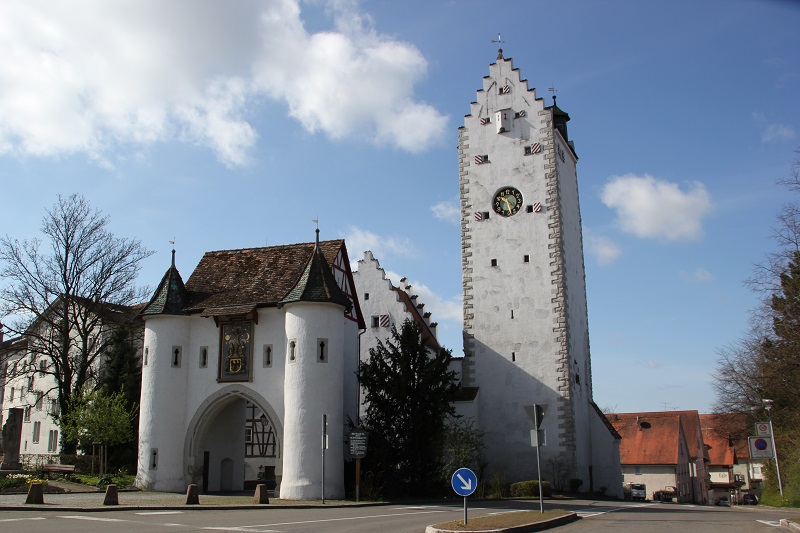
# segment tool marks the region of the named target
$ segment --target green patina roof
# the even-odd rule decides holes
[[[339,286],[323,254],[317,241],[314,252],[305,267],[299,279],[292,288],[279,303],[284,304],[295,302],[326,302],[339,304],[347,309],[351,308],[352,303]]]
[[[175,265],[175,253],[173,249],[172,262],[171,266],[166,272],[154,294],[150,301],[142,312],[143,315],[152,315],[163,314],[182,315],[186,314],[184,310],[188,301],[188,294],[181,277]]]

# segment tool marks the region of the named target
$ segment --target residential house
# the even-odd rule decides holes
[[[2,410],[0,414],[0,424],[4,423],[8,410],[12,408],[22,408],[24,412],[20,456],[22,463],[33,464],[50,461],[48,457],[59,453],[61,433],[56,417],[60,414],[60,406],[54,361],[55,353],[52,349],[52,325],[58,321],[52,315],[34,321],[22,336],[3,341],[0,337],[0,376],[2,380]],[[133,343],[141,350],[141,336],[144,324],[134,319],[141,308],[101,303],[78,301],[74,304],[83,307],[79,326],[73,328],[71,350],[77,350],[79,345],[91,345],[92,354],[97,356],[89,375],[89,384],[97,378],[104,359],[103,355],[109,346],[109,340],[114,327],[121,322],[136,323]],[[59,314],[62,299],[51,305],[48,313]]]
[[[687,436],[682,420],[681,414],[670,412],[650,412],[646,413],[619,413],[606,416],[621,437],[620,452],[624,487],[628,487],[632,484],[646,484],[647,499],[653,499],[655,493],[662,491],[673,492],[678,502],[697,502],[693,493],[692,482],[693,463]]]

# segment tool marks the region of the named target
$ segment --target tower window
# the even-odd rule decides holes
[[[512,308],[511,313],[511,319],[514,319],[514,311]]]
[[[377,316],[372,316],[371,319],[371,327],[375,328],[379,327],[379,317]]]
[[[296,360],[296,341],[293,340],[289,342],[289,361],[292,362]]]
[[[370,297],[369,293],[364,293],[364,301],[369,300],[369,295]]]
[[[516,356],[515,352],[512,352],[511,357],[512,362],[515,362],[516,358]]]
[[[491,265],[492,267],[496,267],[497,265],[497,259],[491,259]]]
[[[158,461],[158,449],[154,447],[151,451],[150,469],[153,470],[157,469]]]
[[[172,359],[171,366],[176,368],[180,367],[181,363],[181,346],[173,346],[172,355]]]
[[[523,258],[523,262],[525,263],[529,263],[530,260],[529,255],[524,255]]]
[[[263,367],[268,368],[266,367],[271,367],[272,363],[272,349],[273,351],[272,345],[263,345]]]
[[[148,365],[149,347],[145,347],[144,350],[144,358],[143,365],[146,366]]]
[[[328,361],[328,344],[327,339],[318,339],[318,361],[323,363]]]
[[[475,155],[474,160],[475,164],[479,165],[481,164],[488,163],[489,159],[488,155]]]
[[[200,348],[200,353],[199,364],[200,368],[206,368],[208,363],[208,346],[204,346]]]

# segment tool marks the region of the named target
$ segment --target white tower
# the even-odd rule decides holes
[[[546,430],[547,446],[541,449],[543,466],[551,459],[564,466],[568,478],[583,479],[582,491],[604,486],[614,491],[620,490],[618,438],[593,403],[581,226],[576,169],[577,155],[567,133],[568,116],[554,104],[548,108],[500,51],[459,132],[460,193],[462,216],[462,248],[464,339],[463,385],[478,388],[475,404],[479,426],[485,433],[486,453],[490,471],[503,473],[509,482],[536,477],[535,454],[529,436],[533,425],[523,406],[543,403],[547,409],[542,426]]]

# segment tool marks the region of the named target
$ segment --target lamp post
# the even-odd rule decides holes
[[[763,399],[762,402],[767,413],[769,422],[770,430],[770,434],[772,438],[773,451],[776,464],[777,478],[779,486],[779,491],[782,498],[783,496],[782,483],[780,474],[780,470],[777,451],[776,442],[771,415],[771,411],[773,400],[767,399]]]

